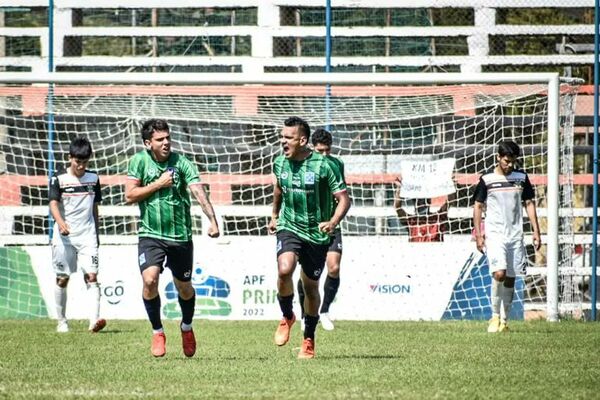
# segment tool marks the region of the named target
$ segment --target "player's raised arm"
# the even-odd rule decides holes
[[[401,224],[406,224],[407,220],[409,217],[405,210],[402,207],[401,194],[402,178],[400,174],[394,182],[396,188],[394,192],[394,206],[396,213],[400,220]]]
[[[159,190],[166,187],[171,187],[173,183],[172,171],[165,171],[157,180],[145,186],[141,186],[140,181],[134,177],[128,176],[125,186],[125,199],[127,204],[132,204],[137,203],[146,199]]]

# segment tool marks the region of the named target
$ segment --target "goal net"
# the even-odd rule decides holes
[[[274,275],[274,239],[266,233],[272,198],[272,161],[280,153],[279,134],[284,119],[295,114],[306,119],[312,128],[323,127],[333,132],[333,155],[343,160],[353,208],[342,224],[345,245],[340,293],[337,304],[339,318],[377,319],[384,312],[373,307],[372,314],[353,314],[344,303],[372,273],[377,276],[360,299],[370,305],[368,296],[392,295],[400,308],[412,308],[397,319],[485,318],[490,314],[488,262],[476,251],[472,236],[472,196],[480,174],[494,168],[498,141],[512,139],[522,147],[521,166],[527,171],[534,186],[544,245],[539,253],[532,250],[529,223],[525,222],[529,272],[518,280],[517,312],[524,314],[538,310],[545,313],[556,286],[558,305],[551,306],[561,313],[582,310],[581,278],[573,268],[573,110],[577,86],[562,84],[552,100],[554,74],[473,76],[453,75],[347,75],[300,74],[292,76],[274,74],[257,77],[203,76],[181,74],[162,79],[152,75],[54,74],[41,79],[25,74],[4,74],[0,88],[0,295],[0,318],[52,315],[45,293],[46,280],[52,280],[52,268],[48,259],[36,254],[35,248],[47,246],[51,229],[47,208],[48,180],[52,171],[66,168],[70,140],[79,135],[89,137],[95,151],[89,167],[100,174],[103,198],[100,223],[101,247],[116,245],[136,247],[138,207],[125,205],[123,192],[129,158],[143,148],[140,132],[141,123],[148,118],[165,118],[170,124],[174,151],[183,153],[197,165],[217,212],[225,246],[215,249],[242,264],[256,259],[269,266],[267,276]],[[410,229],[398,219],[393,204],[398,174],[414,183],[402,196],[402,205],[408,214],[416,213],[415,198],[431,198],[431,212],[448,203],[448,220],[443,225],[443,243],[410,242]],[[194,232],[201,239],[207,224],[199,207],[193,203]],[[421,311],[429,301],[435,303],[436,311]],[[120,267],[135,270],[135,258]],[[103,271],[102,279],[119,279]]]

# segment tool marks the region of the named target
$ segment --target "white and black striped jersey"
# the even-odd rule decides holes
[[[534,199],[535,193],[527,174],[521,170],[514,170],[508,175],[497,174],[493,171],[482,175],[475,190],[474,200],[486,204],[485,231],[486,236],[502,237],[506,243],[523,240],[523,201]]]
[[[59,210],[65,221],[70,226],[70,232],[67,238],[70,240],[75,240],[83,242],[90,240],[96,241],[96,230],[93,212],[94,204],[101,202],[101,194],[99,177],[96,173],[86,170],[83,176],[79,178],[71,174],[64,170],[53,175],[50,181],[49,188],[49,201],[56,200],[59,202]],[[54,240],[61,240],[57,224],[55,222],[54,230],[57,234],[53,235]]]

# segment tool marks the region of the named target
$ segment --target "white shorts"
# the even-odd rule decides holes
[[[486,252],[490,273],[502,270],[506,270],[506,276],[511,277],[515,277],[518,275],[524,275],[526,271],[525,247],[523,241],[515,242],[511,242],[507,243],[499,240],[493,240],[486,238]]]
[[[98,273],[98,248],[96,244],[76,244],[65,242],[59,240],[52,244],[52,262],[55,274],[58,276],[68,276],[76,272],[79,267],[84,274],[91,273]]]

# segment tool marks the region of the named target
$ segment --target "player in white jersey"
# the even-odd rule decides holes
[[[100,288],[97,280],[98,268],[98,205],[101,201],[100,182],[97,174],[86,170],[92,153],[92,148],[88,138],[78,137],[71,141],[69,152],[69,165],[67,169],[52,176],[49,186],[49,206],[51,214],[55,221],[53,230],[52,247],[52,261],[56,277],[55,298],[58,323],[57,332],[63,333],[68,331],[66,316],[67,286],[71,275],[79,268],[83,271],[89,297],[90,316],[89,332],[98,332],[106,326],[106,320],[99,318],[100,298]]]
[[[503,141],[498,144],[497,164],[493,171],[482,175],[475,190],[473,220],[477,249],[486,254],[492,278],[491,295],[492,315],[487,332],[508,332],[507,320],[513,299],[516,274],[523,274],[526,260],[523,233],[523,207],[524,205],[533,231],[533,244],[536,251],[541,247],[540,233],[534,199],[535,194],[527,174],[521,170],[515,168],[520,152],[518,145],[511,141]],[[481,230],[482,213],[485,207],[486,213],[484,226],[485,236]]]

